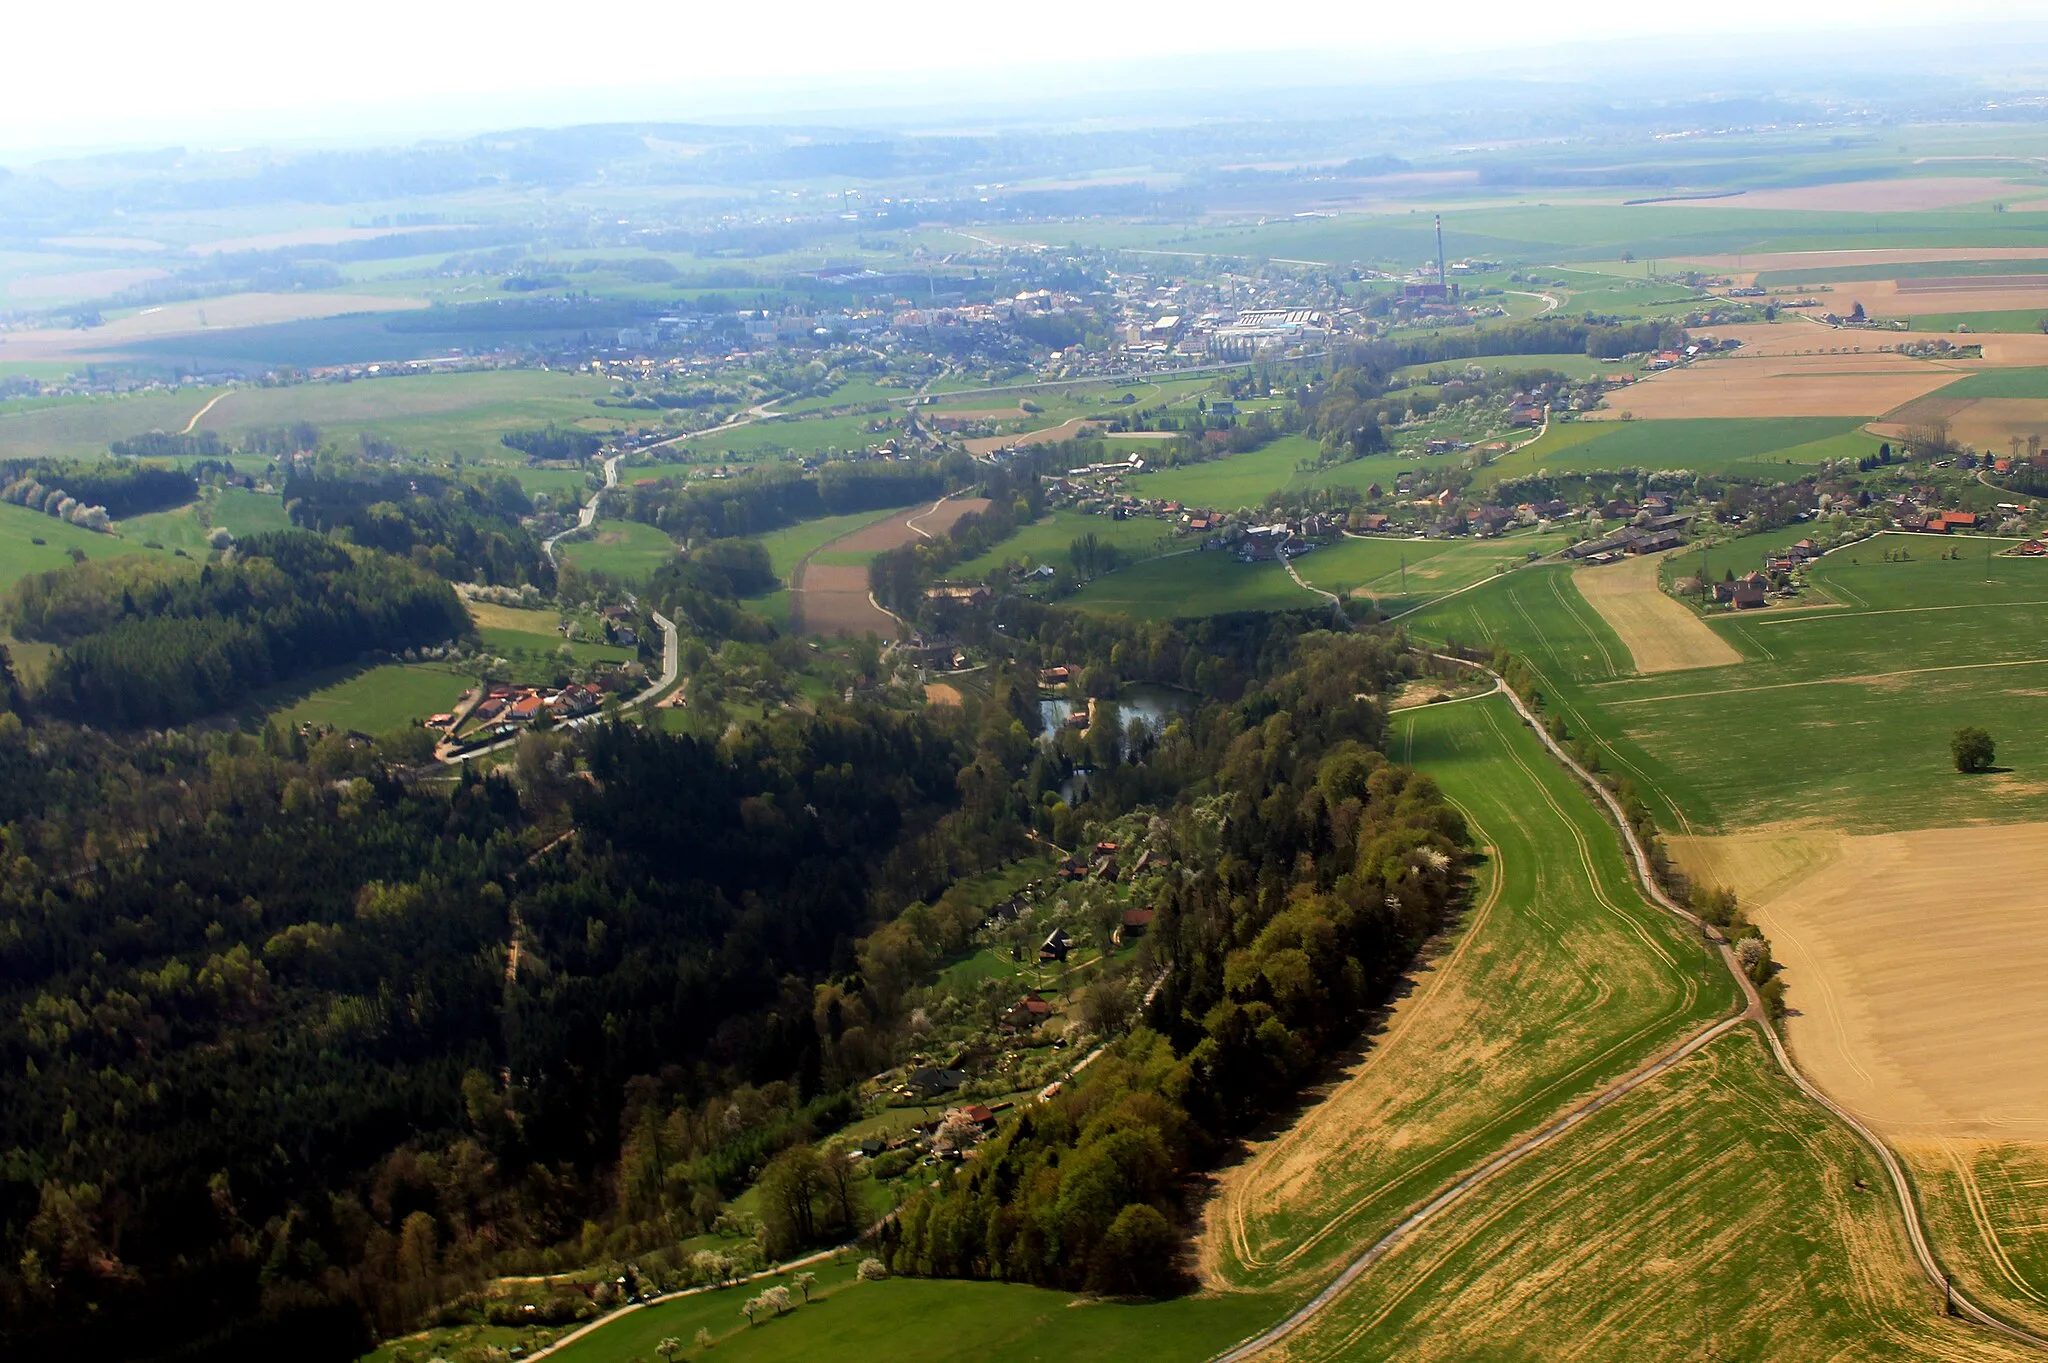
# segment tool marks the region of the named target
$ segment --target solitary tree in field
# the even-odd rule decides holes
[[[810,1300],[811,1293],[817,1282],[817,1273],[806,1271],[796,1275],[793,1282],[807,1304]]]
[[[666,1363],[670,1363],[676,1353],[680,1352],[682,1346],[679,1340],[673,1337],[665,1337],[658,1342],[656,1350],[662,1357]]]
[[[1984,729],[1972,726],[1957,730],[1952,740],[1952,753],[1956,769],[1963,773],[1980,773],[1990,770],[1995,760],[1995,743],[1991,735]]]

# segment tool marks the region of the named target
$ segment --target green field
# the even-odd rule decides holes
[[[1554,371],[1576,380],[1584,380],[1598,375],[1631,372],[1633,367],[1623,363],[1602,361],[1580,353],[1545,353],[1482,357],[1466,361],[1442,361],[1406,366],[1393,371],[1395,376],[1418,380],[1435,373],[1462,374],[1467,367],[1478,366],[1491,376],[1540,370]]]
[[[416,723],[430,715],[452,710],[464,692],[475,686],[475,678],[440,664],[393,664],[316,674],[294,685],[287,694],[269,697],[275,721],[285,728],[308,723],[375,735]]]
[[[17,458],[64,457],[90,458],[107,454],[109,442],[155,430],[180,432],[210,400],[225,390],[192,388],[117,396],[23,399],[0,403],[0,457]]]
[[[1905,321],[1917,332],[1954,332],[1966,326],[1970,332],[1996,334],[2032,333],[2039,330],[2046,314],[2040,309],[2021,310],[1925,314],[1899,319]]]
[[[1526,570],[1424,611],[1408,623],[1421,636],[1511,649],[1532,667],[1548,704],[1578,733],[1596,738],[1609,765],[1632,778],[1667,829],[1698,833],[1732,831],[1781,820],[1816,819],[1866,832],[2048,818],[2048,651],[2039,643],[2048,625],[2048,563],[1984,555],[2010,542],[1885,535],[1821,559],[1808,571],[1826,604],[1713,616],[1712,626],[1749,661],[1728,667],[1629,677],[1629,654],[1557,567]],[[1955,773],[1947,748],[1952,730],[1973,723],[1995,734],[2003,773],[1973,777]],[[1757,726],[1771,734],[1768,743],[1734,741],[1730,735]],[[1733,556],[1767,547],[1760,539],[1716,551]],[[1884,562],[1886,552],[1911,554],[1909,562]]]
[[[1068,604],[1097,612],[1123,614],[1143,619],[1187,618],[1243,611],[1323,608],[1324,599],[1295,585],[1278,562],[1247,564],[1226,553],[1214,551],[1183,551],[1139,563],[1097,578],[1070,598]]]
[[[275,495],[258,493],[239,487],[203,490],[199,501],[181,508],[134,517],[116,524],[118,533],[136,543],[155,542],[167,549],[185,549],[188,554],[201,555],[211,551],[207,539],[213,527],[225,527],[238,538],[265,531],[291,528],[281,500]]]
[[[977,581],[1007,563],[1029,560],[1035,564],[1057,564],[1065,559],[1070,545],[1077,539],[1093,533],[1101,542],[1119,547],[1130,560],[1144,559],[1161,552],[1162,545],[1168,549],[1190,547],[1178,534],[1173,523],[1150,518],[1133,518],[1121,521],[1109,517],[1059,510],[1029,525],[978,558],[966,561],[951,570],[948,575]]]
[[[775,576],[786,581],[797,564],[824,545],[867,525],[899,514],[909,507],[856,512],[805,521],[755,537],[767,549]]]
[[[86,530],[59,519],[12,504],[0,503],[0,591],[29,574],[64,567],[71,562],[69,551],[75,548],[91,559],[152,552],[144,549],[140,539]]]
[[[503,433],[555,423],[610,431],[648,414],[597,408],[592,400],[609,393],[612,383],[603,377],[537,370],[508,370],[233,388],[198,421],[197,430],[215,430],[232,443],[254,428],[311,422],[327,440],[353,445],[360,434],[373,434],[414,452],[518,464],[524,457],[499,443]],[[110,441],[156,430],[179,433],[219,390],[191,390],[120,397],[40,400],[0,405],[0,450],[10,455],[91,455],[104,453]]]
[[[817,453],[830,449],[861,450],[902,434],[901,413],[870,416],[863,415],[758,421],[720,432],[692,436],[682,443],[699,454],[729,453],[736,456],[752,456],[770,452]],[[874,422],[894,423],[877,432],[867,429]]]
[[[822,1299],[754,1327],[747,1326],[739,1306],[766,1282],[670,1300],[621,1319],[555,1354],[562,1363],[656,1363],[655,1344],[674,1337],[688,1346],[699,1327],[712,1331],[719,1359],[862,1363],[883,1358],[917,1359],[922,1363],[1031,1363],[1051,1359],[1114,1362],[1136,1358],[1181,1360],[1194,1363],[1271,1323],[1288,1308],[1282,1301],[1256,1294],[1182,1298],[1144,1306],[1094,1302],[1068,1294],[1013,1284],[896,1279],[875,1283],[853,1283],[845,1265],[820,1270]]]
[[[591,538],[564,540],[556,547],[561,560],[583,571],[600,572],[622,581],[643,581],[676,554],[679,547],[662,531],[645,523],[623,520],[606,520],[595,525]]]
[[[1916,247],[1998,247],[2035,245],[2048,214],[1968,208],[1888,213],[1762,209],[1695,205],[1571,202],[1560,193],[1552,203],[1452,209],[1443,213],[1444,249],[1453,257],[1479,255],[1514,263],[1591,263],[1615,260],[1627,251],[1643,261],[1720,253]],[[1435,241],[1427,214],[1345,212],[1315,220],[1236,224],[1139,223],[1096,221],[980,229],[992,239],[1175,251],[1251,260],[1280,257],[1334,264],[1418,261],[1434,255]],[[1758,160],[1759,170],[1779,184],[1796,175],[1773,151]]]
[[[1709,418],[1653,421],[1577,421],[1554,426],[1539,442],[1491,464],[1487,473],[1498,480],[1541,472],[1593,472],[1633,467],[1649,470],[1688,469],[1699,472],[1739,471],[1760,472],[1760,465],[1813,465],[1824,459],[1874,451],[1878,442],[1852,435],[1862,423],[1851,418]],[[1610,407],[1627,409],[1626,391],[1609,396]]]
[[[1224,1200],[1221,1271],[1237,1286],[1307,1290],[1326,1282],[1364,1246],[1499,1149],[1649,1056],[1737,1008],[1737,992],[1726,970],[1681,923],[1647,903],[1635,887],[1612,828],[1500,696],[1405,711],[1394,719],[1389,752],[1429,773],[1469,821],[1474,845],[1486,850],[1467,916],[1415,973],[1415,988],[1366,1049],[1362,1069],[1257,1159]],[[1286,1177],[1295,1160],[1313,1157],[1320,1175],[1306,1181]]]
[[[1268,494],[1290,485],[1305,485],[1308,478],[1297,469],[1305,461],[1312,465],[1320,458],[1321,444],[1306,436],[1284,436],[1255,451],[1146,474],[1137,481],[1136,490],[1146,497],[1182,501],[1186,506],[1229,511],[1259,505]],[[1413,467],[1414,461],[1384,460],[1390,466]]]
[[[1776,1359],[2015,1359],[2037,1356],[1941,1313],[1939,1298],[1911,1267],[1896,1201],[1874,1155],[1778,1074],[1759,1036],[1747,1028],[1721,1038],[1479,1189],[1374,1267],[1289,1346],[1289,1359],[1503,1360]]]
[[[1386,612],[1397,613],[1451,591],[1458,590],[1565,546],[1565,534],[1521,532],[1497,539],[1420,540],[1401,538],[1343,538],[1294,560],[1297,570],[1309,584],[1344,595],[1361,594],[1375,598]]]
[[[1945,399],[2048,399],[2048,368],[2018,368],[1993,370],[1968,375],[1938,390],[1938,396]]]

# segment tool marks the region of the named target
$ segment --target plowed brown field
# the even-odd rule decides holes
[[[1905,356],[1874,352],[1861,354],[1749,355],[1716,359],[1651,376],[1608,398],[1609,408],[1589,415],[1590,420],[1615,420],[1626,410],[1638,419],[1825,416],[1876,417],[1935,390],[1959,377],[1956,369]],[[1825,347],[1840,334],[1808,327],[1807,344]]]
[[[1672,851],[1695,880],[1734,887],[1782,962],[1794,1012],[1786,1031],[1797,1059],[1818,1084],[1886,1133],[1903,1138],[2048,1140],[2048,932],[2048,825],[2018,824],[1851,836],[1824,829],[1776,828],[1717,838],[1673,838]]]
[[[861,636],[871,631],[886,638],[901,636],[901,622],[871,601],[867,566],[814,563],[808,555],[791,574],[791,617],[798,633],[812,635]],[[966,513],[987,508],[986,498],[948,499],[861,527],[813,552],[883,552],[946,532]]]

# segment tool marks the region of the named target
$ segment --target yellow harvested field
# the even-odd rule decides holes
[[[471,600],[464,603],[473,622],[481,629],[501,629],[530,633],[554,633],[560,624],[560,615],[555,610],[540,610],[506,606],[488,602]]]
[[[125,344],[160,338],[365,312],[407,310],[428,306],[422,299],[319,293],[251,293],[165,304],[111,320],[96,329],[52,328],[9,332],[0,336],[0,362],[102,356],[118,353]]]
[[[1895,280],[1878,278],[1828,284],[1826,293],[1816,292],[1826,310],[1847,316],[1859,301],[1870,316],[1883,318],[1993,311],[2028,310],[2048,307],[2048,275],[2021,275],[2013,276],[1965,276]]]
[[[2048,399],[1945,399],[1937,393],[1889,414],[1887,421],[1870,427],[1872,433],[1889,438],[1903,438],[1915,427],[1939,421],[1948,422],[1950,438],[1994,455],[2009,453],[2012,438],[2048,437]]]
[[[1662,555],[1639,555],[1617,564],[1582,568],[1573,573],[1573,583],[1628,648],[1637,673],[1649,674],[1742,663],[1744,657],[1691,611],[1662,591],[1657,576]]]
[[[2048,258],[2048,246],[2034,247],[1965,248],[1878,248],[1707,255],[1686,258],[1689,263],[1717,271],[1746,273],[1808,269],[1833,269],[1857,266],[1886,266],[1938,261],[2025,260]]]
[[[2010,197],[2017,187],[2009,181],[1988,177],[1930,177],[1846,182],[1763,190],[1751,190],[1722,198],[1663,201],[1672,206],[1839,212],[1887,212],[1922,211]]]
[[[1873,350],[1863,354],[1767,355],[1746,354],[1706,361],[1651,376],[1608,398],[1609,407],[1587,416],[1594,420],[1616,420],[1626,411],[1638,419],[1729,417],[1876,417],[1955,380],[1959,371],[1946,365]],[[1813,342],[1834,340],[1839,334],[1811,328]]]
[[[1857,837],[1819,828],[1777,827],[1719,838],[1673,837],[1671,851],[1695,882],[1731,886],[1771,941],[1788,987],[1787,1037],[1802,1068],[1834,1097],[1889,1135],[1906,1140],[1957,1139],[2048,1140],[2048,925],[2048,824],[2023,824],[1923,830]]]
[[[924,690],[927,704],[960,706],[963,702],[963,698],[958,688],[949,683],[941,682],[926,682]]]

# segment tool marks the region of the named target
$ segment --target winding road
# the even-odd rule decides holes
[[[657,679],[623,703],[622,709],[636,708],[653,700],[674,685],[679,673],[679,634],[673,622],[660,613],[650,611],[651,618],[663,634],[663,666]],[[593,494],[580,509],[577,525],[542,541],[551,563],[558,563],[556,547],[564,538],[590,529],[595,524],[604,494],[616,486],[621,455],[614,455],[605,460],[605,485]],[[505,749],[515,744],[519,735],[515,734],[486,745],[445,754],[439,760],[445,765],[458,765],[473,758]],[[561,728],[572,729],[584,727],[604,717],[602,711],[563,721]]]

